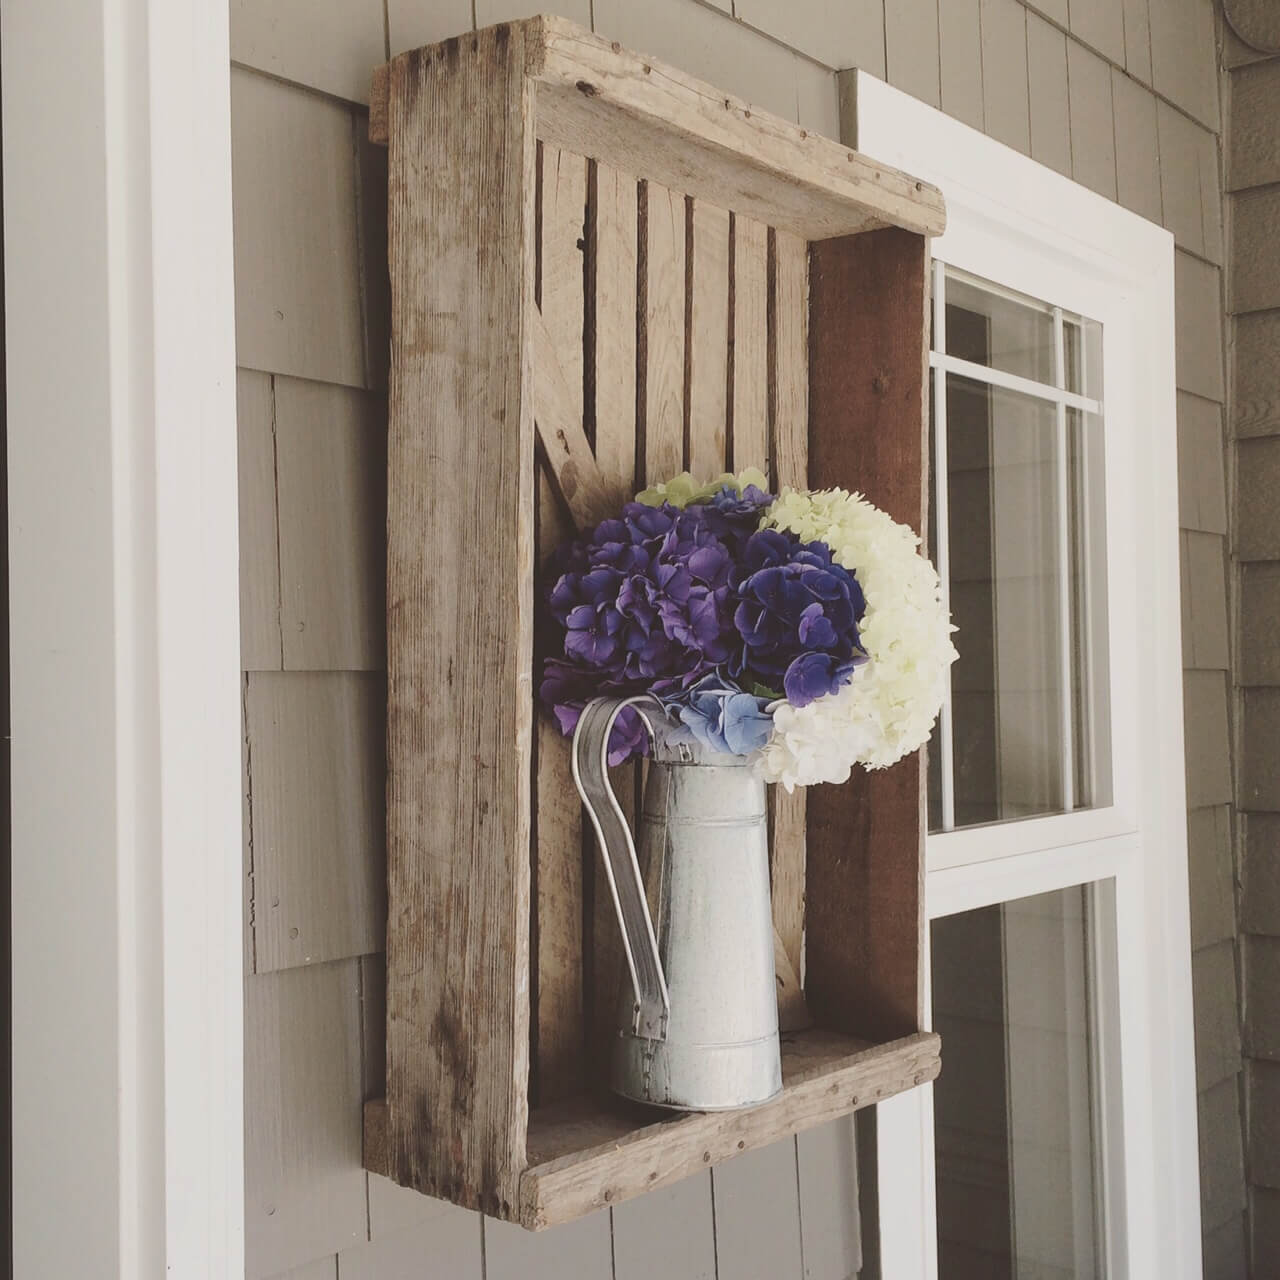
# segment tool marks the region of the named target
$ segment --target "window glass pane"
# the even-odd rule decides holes
[[[935,372],[930,421],[931,458],[946,471],[946,492],[930,534],[930,552],[946,574],[959,658],[951,671],[951,697],[929,749],[929,825],[934,831],[1059,813],[1111,803],[1107,661],[1105,521],[1102,415],[1085,411],[1076,397],[1100,400],[1102,376],[1101,325],[946,272],[945,343],[948,351],[985,366],[1038,379],[1044,392],[1001,387],[999,374]]]
[[[931,931],[934,1027],[942,1034],[946,1065],[934,1088],[939,1275],[947,1280],[1091,1280],[1102,1275],[1102,1188],[1099,1157],[1095,1015],[1095,978],[1090,961],[1093,921],[1087,889],[1076,887],[938,919]]]
[[[949,273],[947,281],[946,354],[1050,385],[1054,383],[1054,342],[1052,309],[1004,292],[994,292],[964,277]]]

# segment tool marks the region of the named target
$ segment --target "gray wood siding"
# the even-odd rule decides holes
[[[1254,1275],[1268,1275],[1280,1254],[1280,1160],[1275,1159],[1280,1129],[1280,839],[1280,650],[1276,638],[1280,623],[1280,440],[1280,280],[1275,251],[1280,222],[1280,59],[1262,57],[1233,36],[1227,47],[1228,132],[1224,140],[1229,236],[1229,321],[1234,357],[1230,374],[1228,433],[1237,478],[1230,518],[1236,615],[1235,711],[1239,719],[1238,796],[1242,867],[1240,970],[1243,990],[1250,1240]]]
[[[381,1091],[382,947],[383,392],[386,384],[385,155],[364,139],[369,70],[387,54],[548,6],[498,0],[231,0],[245,734],[246,1006],[249,1276],[314,1280],[505,1276],[798,1276],[842,1280],[860,1268],[852,1124],[836,1125],[539,1238],[415,1196],[359,1169],[359,1100]],[[1280,181],[1274,121],[1276,67],[1229,42],[1237,105],[1257,102],[1254,123],[1231,133],[1231,189],[1240,191],[1235,243],[1259,246],[1231,286],[1252,308],[1235,321],[1233,440],[1254,451],[1240,468],[1239,533],[1228,548],[1218,76],[1211,0],[647,0],[561,0],[550,7],[827,135],[838,136],[836,69],[859,65],[1171,229],[1177,242],[1178,426],[1191,855],[1207,1275],[1230,1276],[1244,1249],[1244,1176],[1240,1149],[1234,831],[1228,550],[1243,561],[1244,779],[1266,791],[1265,751],[1280,752],[1280,683],[1265,640],[1276,633],[1280,525],[1269,512],[1267,477],[1280,478],[1280,280],[1263,250],[1277,205],[1264,187]],[[1250,933],[1280,936],[1280,796],[1243,804]],[[1249,1040],[1255,1106],[1280,1095],[1280,1062]],[[1265,1001],[1274,971],[1251,944],[1244,957],[1250,992]],[[1280,1185],[1255,1159],[1254,1204],[1276,1206]]]

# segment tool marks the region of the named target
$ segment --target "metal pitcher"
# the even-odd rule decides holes
[[[602,850],[605,872],[621,927],[625,963],[610,1086],[627,1099],[677,1110],[708,1111],[746,1107],[774,1097],[782,1087],[764,783],[744,759],[669,742],[667,716],[656,698],[644,697],[594,699],[582,714],[573,739],[573,775]],[[653,747],[643,805],[639,857],[627,822],[607,779],[609,735],[620,712],[634,706],[648,729]]]

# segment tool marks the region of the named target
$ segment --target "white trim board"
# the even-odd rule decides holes
[[[16,1276],[194,1277],[243,1275],[242,932],[237,491],[227,6],[195,0],[1,0],[13,769],[13,1249]]]
[[[1175,414],[1173,239],[1168,232],[861,71],[842,73],[842,103],[853,106],[857,130],[843,139],[865,153],[938,185],[948,204],[948,228],[933,244],[935,256],[963,270],[1103,321],[1113,340],[1106,367],[1109,535],[1142,547],[1141,568],[1110,563],[1110,608],[1123,610],[1111,632],[1115,803],[1106,809],[929,837],[926,899],[929,916],[1090,880],[1114,881],[1124,1060],[1122,1177],[1124,1229],[1116,1234],[1112,1275],[1199,1278],[1201,1252],[1183,750]],[[884,1272],[900,1280],[937,1276],[936,1245],[902,1224],[933,1217],[932,1101],[928,1086],[879,1111]]]

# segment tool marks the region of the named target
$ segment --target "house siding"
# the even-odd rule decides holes
[[[1243,879],[1241,919],[1250,1247],[1255,1276],[1273,1274],[1280,1251],[1280,1061],[1280,782],[1280,648],[1275,640],[1280,622],[1280,373],[1280,274],[1275,246],[1280,240],[1280,58],[1263,58],[1234,36],[1227,48],[1226,178],[1231,261],[1228,302],[1231,349],[1229,437],[1237,479],[1232,512],[1232,569],[1237,607],[1235,704],[1239,722],[1239,805]],[[1248,14],[1249,5],[1232,4],[1227,8]]]
[[[676,1186],[537,1237],[404,1191],[360,1169],[360,1101],[382,1091],[383,528],[386,376],[385,155],[365,140],[369,69],[390,54],[472,28],[547,7],[493,0],[231,0],[233,151],[239,386],[245,755],[247,1275],[318,1280],[670,1275],[675,1280],[785,1275],[842,1280],[860,1267],[852,1123],[830,1125]],[[1228,632],[1219,87],[1211,0],[732,0],[559,0],[553,9],[819,132],[839,136],[837,69],[858,65],[1169,228],[1177,238],[1178,424],[1191,858],[1206,1275],[1235,1276],[1244,1251],[1245,1188],[1239,1119],[1242,1050],[1239,1036]],[[1262,474],[1280,430],[1279,398],[1257,371],[1246,428]],[[1249,508],[1258,563],[1280,558],[1260,489]],[[1232,165],[1266,183],[1268,144],[1261,122]],[[1278,730],[1246,706],[1244,725],[1266,741]],[[1271,588],[1264,565],[1247,583],[1259,599]],[[1251,1072],[1280,1069],[1251,1048]],[[1255,345],[1272,314],[1252,311]],[[1253,1192],[1275,1202],[1280,1179]],[[1249,279],[1256,300],[1268,301],[1262,279]]]

